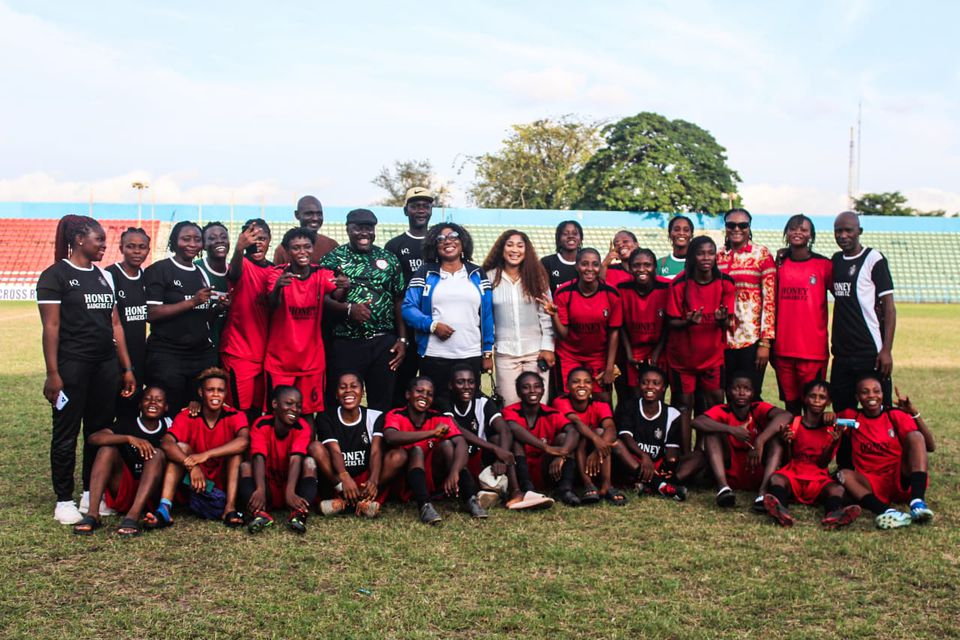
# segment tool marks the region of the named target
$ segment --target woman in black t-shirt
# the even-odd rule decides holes
[[[146,367],[146,383],[159,385],[167,391],[168,415],[173,417],[196,396],[195,377],[203,370],[217,364],[217,354],[210,337],[210,321],[226,308],[212,297],[212,290],[204,272],[193,263],[202,247],[201,227],[191,221],[180,221],[173,227],[168,244],[172,257],[156,262],[145,270],[144,279],[147,307],[147,319],[152,326],[147,342]]]
[[[123,397],[132,395],[136,384],[127,350],[122,326],[116,309],[114,289],[109,275],[92,263],[102,260],[106,245],[106,233],[97,221],[86,216],[66,215],[58,223],[55,242],[55,263],[42,272],[37,285],[37,297],[42,326],[42,345],[47,374],[42,394],[53,407],[53,425],[51,447],[51,473],[57,501],[54,517],[62,524],[76,524],[82,516],[73,500],[76,442],[82,425],[84,434],[83,485],[87,492],[96,449],[86,442],[88,435],[113,422],[115,404],[122,371]]]

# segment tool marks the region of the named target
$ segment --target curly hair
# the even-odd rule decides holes
[[[179,236],[182,230],[187,227],[194,227],[203,237],[203,230],[197,223],[187,220],[182,220],[184,221],[177,222],[171,230],[167,245],[168,251],[171,253],[176,253]]]
[[[91,217],[71,214],[66,214],[59,221],[55,233],[54,260],[59,261],[68,257],[71,250],[75,249],[77,236],[84,236],[93,231],[102,229],[100,223]]]
[[[203,383],[207,380],[212,379],[222,379],[228,386],[230,381],[228,372],[220,367],[208,367],[199,373],[196,378],[196,383],[198,388],[202,387]]]
[[[461,244],[463,261],[472,261],[473,243],[472,238],[465,228],[453,222],[444,222],[432,226],[428,231],[423,241],[422,250],[422,255],[424,262],[439,262],[439,255],[437,251],[437,239],[443,229],[450,229],[458,233]]]
[[[283,237],[281,241],[281,246],[285,249],[289,249],[289,246],[292,241],[297,238],[305,238],[309,239],[312,245],[316,245],[317,235],[315,231],[305,227],[296,227],[288,230]]]
[[[491,282],[491,287],[495,289],[500,284],[503,268],[505,267],[504,250],[507,241],[514,236],[519,236],[525,244],[525,251],[524,258],[520,265],[520,282],[523,295],[530,300],[535,300],[544,296],[549,289],[547,274],[537,255],[535,247],[526,233],[515,229],[508,229],[498,237],[483,263],[482,267],[485,272],[495,270],[495,275]]]

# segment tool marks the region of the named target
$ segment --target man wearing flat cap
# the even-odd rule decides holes
[[[335,326],[328,367],[328,397],[332,400],[336,380],[343,371],[354,371],[362,375],[365,381],[368,408],[387,412],[391,407],[396,371],[402,362],[407,350],[406,330],[401,317],[404,283],[399,263],[393,254],[375,245],[377,218],[369,209],[356,209],[349,212],[346,219],[346,230],[349,242],[334,249],[320,260],[320,266],[345,274],[351,281],[345,302],[330,301],[331,308],[342,313],[343,319]]]

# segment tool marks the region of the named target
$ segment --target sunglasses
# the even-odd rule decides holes
[[[725,225],[727,230],[733,230],[737,229],[742,230],[746,230],[750,228],[750,222],[726,222]]]
[[[436,240],[436,244],[440,245],[448,241],[460,241],[460,235],[457,231],[452,231],[445,235],[441,235],[437,236]]]

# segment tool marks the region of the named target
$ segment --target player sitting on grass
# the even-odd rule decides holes
[[[90,508],[86,516],[74,526],[73,533],[80,535],[90,535],[100,526],[99,505],[103,496],[108,507],[125,514],[116,532],[122,536],[132,536],[141,534],[140,516],[151,498],[155,500],[163,477],[165,454],[158,449],[161,439],[170,425],[170,419],[165,416],[167,408],[165,391],[157,386],[148,386],[141,397],[139,418],[121,417],[110,427],[101,429],[90,436],[89,443],[99,448],[92,468],[90,486],[91,497]],[[143,520],[147,527],[155,527],[158,523],[156,516],[148,511]]]
[[[182,409],[160,443],[167,459],[161,502],[155,513],[162,527],[172,524],[171,507],[177,489],[186,473],[191,493],[190,508],[199,515],[213,519],[219,517],[229,527],[240,527],[244,522],[243,514],[236,510],[237,483],[240,464],[249,444],[249,429],[245,414],[224,405],[227,389],[228,375],[222,368],[212,367],[201,372],[197,379],[202,411],[196,416],[190,416],[190,409]]]
[[[790,498],[797,502],[810,505],[820,502],[826,511],[821,523],[826,529],[836,529],[850,524],[858,518],[862,509],[857,505],[843,506],[844,488],[829,476],[828,467],[833,458],[844,428],[836,424],[836,416],[827,410],[831,402],[830,389],[827,383],[821,380],[815,380],[806,384],[802,391],[803,415],[795,417],[791,423],[782,428],[780,436],[786,442],[790,460],[786,465],[773,474],[770,480],[768,493],[764,497],[764,506],[771,517],[781,526],[792,526],[793,518],[786,507]]]
[[[389,445],[407,450],[407,482],[418,504],[421,521],[426,524],[435,524],[442,520],[430,501],[430,492],[433,487],[434,468],[442,469],[447,475],[438,488],[448,497],[458,497],[473,518],[486,518],[488,514],[479,503],[475,482],[467,467],[467,445],[460,431],[451,418],[432,409],[435,388],[432,380],[424,376],[417,376],[411,380],[406,392],[407,406],[389,411],[384,419],[384,438]],[[440,452],[439,458],[433,455],[436,451]]]
[[[579,442],[579,435],[570,420],[559,411],[540,403],[544,394],[543,380],[537,373],[526,371],[516,379],[516,390],[521,402],[505,407],[503,416],[511,430],[514,441],[513,450],[519,487],[526,495],[536,489],[546,489],[548,479],[555,482],[558,498],[569,506],[577,506],[582,503],[572,489],[577,470],[573,456]]]
[[[335,489],[335,498],[321,501],[320,508],[323,515],[332,515],[344,512],[348,506],[355,507],[356,515],[375,518],[390,492],[385,489],[402,470],[407,460],[407,455],[404,449],[395,449],[385,452],[383,440],[384,413],[361,405],[364,395],[364,382],[357,372],[344,372],[334,381],[337,404],[318,415],[316,429],[319,441],[311,443],[309,452]]]
[[[703,466],[703,453],[697,450],[681,458],[682,434],[679,410],[664,403],[663,399],[666,388],[666,374],[660,369],[651,365],[644,365],[639,371],[639,398],[626,398],[618,405],[615,419],[622,445],[613,450],[618,466],[624,468],[639,486],[637,491],[641,494],[655,494],[681,501],[687,498],[687,489],[683,483],[690,479]]]
[[[793,415],[764,401],[754,401],[755,392],[750,374],[736,373],[730,378],[727,390],[728,404],[713,406],[694,420],[693,426],[705,440],[705,452],[718,489],[715,502],[721,507],[733,507],[736,501],[734,490],[755,491],[757,495],[752,508],[759,513],[765,513],[763,498],[770,476],[780,465],[783,447],[779,439],[775,438],[781,428],[792,420]]]
[[[555,399],[552,407],[559,411],[573,424],[580,435],[575,457],[584,490],[581,500],[581,504],[593,504],[605,499],[617,506],[624,506],[627,501],[626,495],[612,485],[612,450],[619,445],[611,407],[607,402],[592,399],[593,379],[591,371],[580,366],[570,371],[567,377],[568,393]],[[592,481],[598,476],[600,480],[599,491]]]
[[[313,430],[302,416],[302,396],[298,388],[288,385],[281,385],[274,388],[271,404],[272,414],[256,419],[250,431],[250,461],[241,463],[238,487],[238,502],[252,519],[247,526],[249,532],[255,534],[272,525],[274,521],[267,510],[287,507],[291,510],[286,524],[294,532],[305,533],[309,509],[317,494],[316,464],[307,455],[307,449],[313,439]]]
[[[839,471],[838,477],[851,497],[876,515],[877,528],[889,529],[907,526],[913,522],[928,523],[935,516],[925,503],[925,491],[928,483],[927,464],[927,451],[933,452],[935,446],[933,437],[918,411],[907,396],[902,396],[896,390],[897,408],[884,408],[881,382],[876,375],[866,375],[857,382],[856,391],[860,409],[840,411],[839,418],[856,420],[857,425],[847,430],[837,455]],[[909,502],[909,514],[892,509],[889,504]]]

